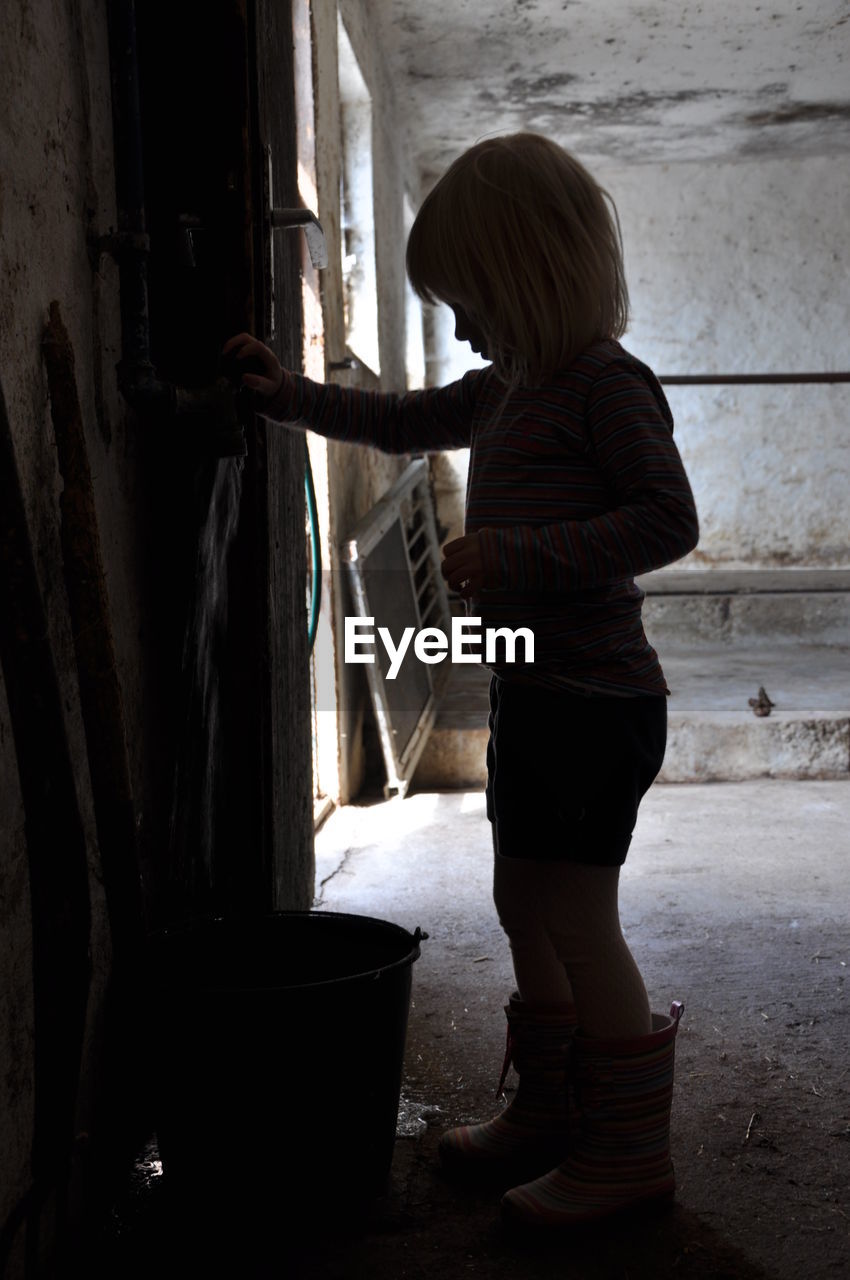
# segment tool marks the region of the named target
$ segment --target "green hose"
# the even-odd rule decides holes
[[[311,597],[308,635],[309,653],[313,650],[318,625],[321,597],[322,563],[315,490],[307,440],[305,434],[305,479],[306,501],[309,525],[311,546]]]

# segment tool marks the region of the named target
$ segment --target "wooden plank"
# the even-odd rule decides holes
[[[18,1227],[26,1218],[29,1258],[38,1256],[40,1211],[49,1193],[55,1188],[59,1232],[63,1229],[91,969],[89,955],[91,915],[86,840],[78,803],[59,685],[38,578],[12,432],[0,386],[0,654],[25,816],[32,913],[32,972],[34,1020],[34,1103],[32,1157],[33,1186],[10,1214],[0,1238],[0,1272]]]
[[[270,826],[274,905],[280,908],[305,909],[312,904],[314,871],[313,841],[311,716],[307,635],[305,507],[305,442],[301,434],[263,420],[260,429],[266,461],[266,494],[268,601],[267,653],[269,698],[265,726],[268,756],[266,809]],[[302,231],[277,230],[273,246],[274,280],[270,280],[269,199],[278,207],[292,207],[301,204],[297,183],[297,152],[292,12],[289,0],[256,0],[257,142],[264,165],[270,160],[271,190],[266,189],[261,217],[265,270],[256,287],[263,292],[264,329],[273,332],[278,356],[285,367],[300,370],[302,358],[301,303]]]

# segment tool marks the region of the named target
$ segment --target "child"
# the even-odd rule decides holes
[[[224,351],[261,359],[263,372],[243,377],[265,400],[262,413],[276,420],[305,423],[321,434],[398,453],[471,447],[464,536],[445,546],[443,574],[488,626],[531,627],[535,637],[534,663],[492,667],[486,804],[495,842],[494,900],[511,948],[517,988],[507,1004],[508,1050],[520,1077],[515,1100],[493,1120],[444,1133],[440,1153],[450,1169],[499,1176],[511,1187],[501,1202],[506,1220],[523,1225],[562,1227],[673,1196],[669,1127],[674,1041],[682,1006],[674,1004],[670,1018],[651,1014],[644,983],[619,927],[618,882],[641,798],[661,767],[666,741],[666,685],[656,654],[644,636],[636,576],[681,558],[697,544],[698,528],[693,496],[672,436],[672,416],[652,371],[620,347],[628,309],[618,220],[607,196],[576,159],[542,136],[518,134],[484,140],[457,159],[425,199],[406,247],[408,274],[421,298],[453,308],[457,334],[493,363],[444,388],[392,396],[321,385],[282,370],[272,352],[245,333],[230,340]]]

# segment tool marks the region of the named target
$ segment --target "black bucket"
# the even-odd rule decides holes
[[[356,1208],[383,1191],[392,1162],[414,960],[418,959],[420,935],[379,919],[327,912],[280,912],[253,919],[212,919],[158,933],[150,939],[152,1015],[156,1124],[165,1181],[211,1203],[249,1198],[254,1204],[310,1205],[317,1196],[339,1209]]]

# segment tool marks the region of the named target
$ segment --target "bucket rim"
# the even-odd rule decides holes
[[[259,913],[241,913],[229,915],[211,914],[170,923],[148,933],[145,944],[148,949],[164,940],[188,935],[199,930],[220,925],[248,925],[288,918],[306,919],[310,918],[379,926],[385,931],[403,935],[411,950],[391,963],[334,978],[312,982],[260,984],[246,982],[223,987],[202,980],[177,982],[173,979],[168,983],[172,990],[217,991],[226,990],[230,995],[242,992],[303,991],[332,986],[336,988],[346,984],[362,983],[370,978],[374,980],[412,965],[421,955],[420,941],[429,936],[418,927],[412,933],[403,926],[380,918],[357,914],[310,909],[306,910],[278,910]]]

